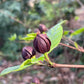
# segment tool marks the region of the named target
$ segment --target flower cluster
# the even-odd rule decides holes
[[[32,58],[35,54],[36,56],[36,51],[43,54],[46,52],[48,52],[50,50],[51,42],[47,35],[42,33],[45,32],[48,30],[44,24],[40,24],[38,29],[37,29],[33,32],[37,33],[37,36],[35,38],[33,42],[33,47],[35,48],[33,48],[29,46],[25,46],[22,50],[22,56],[24,60]]]

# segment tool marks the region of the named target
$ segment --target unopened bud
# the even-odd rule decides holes
[[[22,50],[22,56],[24,60],[29,59],[35,55],[36,54],[35,50],[31,47],[29,46],[25,46]]]
[[[38,51],[40,53],[44,53],[49,51],[50,50],[51,42],[49,38],[48,38],[46,34],[38,34],[34,40],[33,45],[37,52]]]
[[[47,31],[48,30],[46,26],[44,24],[40,24],[39,27],[40,32],[42,33]]]

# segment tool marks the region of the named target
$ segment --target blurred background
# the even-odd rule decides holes
[[[0,72],[4,69],[8,67],[16,65],[21,64],[23,60],[21,54],[22,47],[26,45],[33,45],[30,43],[19,42],[17,38],[16,41],[10,41],[8,38],[12,35],[17,35],[19,39],[22,36],[24,36],[29,33],[34,32],[34,29],[38,28],[39,24],[45,24],[48,29],[55,25],[62,20],[67,20],[67,23],[63,26],[64,31],[70,31],[70,33],[75,31],[76,30],[84,27],[84,0],[0,0]],[[79,84],[84,84],[84,69],[78,69],[72,68],[74,69],[64,68],[52,68],[41,66],[35,66],[35,65],[27,69],[15,73],[11,73],[5,76],[1,77],[0,78],[0,84],[32,84],[32,81],[38,81],[38,84]],[[84,64],[84,53],[80,52],[76,50],[71,49],[67,47],[64,47],[60,45],[50,53],[50,57],[52,60],[53,61],[57,63],[76,64]],[[76,42],[81,46],[84,48],[84,33],[83,33],[76,35],[72,40]],[[67,39],[69,35],[66,35]]]

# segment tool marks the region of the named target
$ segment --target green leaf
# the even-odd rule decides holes
[[[39,63],[39,61],[44,61],[45,60],[44,56],[45,55],[41,56],[38,58],[35,57],[35,56],[30,59],[25,60],[21,65],[20,67],[24,67],[25,65],[32,64]]]
[[[29,41],[27,40],[31,41],[29,40],[34,40],[34,38],[35,38],[37,34],[35,33],[29,33],[31,34],[27,34],[27,36],[22,38],[20,36],[20,40],[22,40]]]
[[[19,67],[22,65],[19,65],[7,68],[3,70],[0,74],[0,76],[2,76],[12,72],[14,72],[22,70],[34,64],[31,63],[22,67]]]
[[[59,23],[50,29],[47,33],[47,35],[51,41],[51,48],[49,52],[47,53],[49,53],[56,47],[58,47],[56,46],[60,43],[63,33],[63,31],[62,24],[66,22],[64,21],[63,21]]]
[[[3,70],[0,74],[0,76],[7,74],[16,70],[21,66],[19,65],[11,67],[10,67]]]
[[[29,40],[34,40],[34,37],[22,37],[24,38],[20,38],[20,40],[31,41]]]
[[[38,59],[37,57],[38,61],[44,61],[45,59],[44,55],[40,56]]]
[[[82,28],[81,28],[75,31],[71,34],[70,33],[70,38],[72,38],[72,37],[81,33],[84,32],[84,27]]]
[[[33,58],[25,60],[21,65],[19,65],[7,68],[3,70],[0,74],[0,76],[2,76],[12,72],[14,72],[22,70],[32,65],[34,65],[34,64],[39,62],[40,61],[44,61],[45,59],[43,54],[42,56],[41,56],[38,58]]]
[[[31,33],[26,35],[29,37],[36,37],[37,34],[35,33]]]
[[[31,59],[28,59],[24,61],[20,66],[21,67],[25,67],[23,66],[27,65],[31,63]]]
[[[14,35],[13,35],[9,38],[7,38],[11,41],[12,41],[16,40],[17,36],[15,33]]]
[[[31,63],[38,63],[40,61],[44,61],[45,59],[43,54],[42,56],[41,56],[38,58],[33,58],[31,59]]]

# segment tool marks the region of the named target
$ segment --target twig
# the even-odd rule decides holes
[[[56,67],[63,68],[61,67],[66,68],[84,68],[84,65],[76,65],[64,64],[59,64],[53,63],[53,65],[54,69]]]
[[[69,38],[65,37],[61,38],[66,41],[68,41],[68,43],[73,45],[74,47],[74,43],[76,43]],[[77,44],[78,48],[83,50],[83,48]]]
[[[84,68],[84,65],[71,65],[71,64],[57,64],[50,61],[50,58],[49,61],[47,61],[49,64],[50,67],[57,68],[58,67],[58,68]],[[50,64],[49,61],[52,63]],[[48,55],[47,56],[48,57]]]
[[[75,50],[77,50],[81,52],[84,52],[84,49],[78,49],[72,46],[64,44],[65,43],[60,43],[60,45],[65,46],[71,48]]]
[[[67,39],[71,45],[72,43],[73,47],[75,42],[68,38]],[[83,46],[82,48],[81,46],[77,44],[78,48],[83,50]]]

